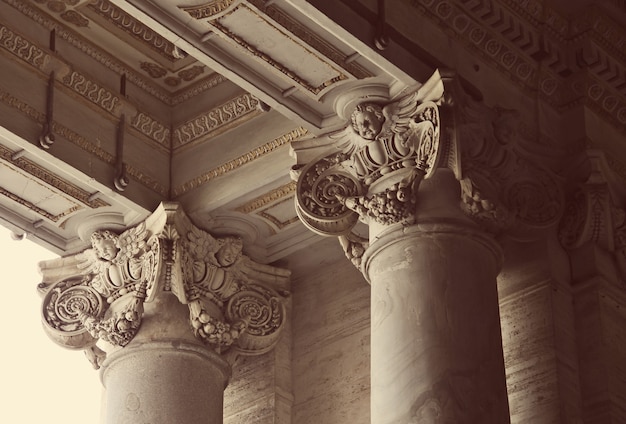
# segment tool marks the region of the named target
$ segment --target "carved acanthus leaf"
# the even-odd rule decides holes
[[[614,256],[617,267],[622,274],[622,278],[626,279],[626,210],[620,206],[615,194],[611,190],[608,165],[605,158],[596,152],[590,152],[590,162],[592,170],[588,180],[579,187],[572,195],[567,203],[565,212],[560,222],[559,231],[559,240],[566,249],[573,250],[588,244],[592,244],[604,250]]]
[[[147,296],[147,292],[153,288],[157,280],[160,263],[160,248],[158,239],[147,230],[145,224],[141,224],[118,235],[108,230],[95,232],[91,238],[92,248],[74,256],[76,272],[82,276],[68,278],[47,287],[43,310],[44,326],[51,337],[61,345],[76,348],[87,348],[101,340],[120,346],[126,345],[136,333],[139,327],[143,310],[143,303]],[[120,304],[127,305],[121,309]]]
[[[241,238],[233,236],[215,238],[209,233],[189,224],[182,230],[185,235],[176,240],[179,267],[172,273],[178,277],[172,280],[172,291],[176,293],[180,301],[188,304],[190,312],[190,323],[196,337],[221,353],[230,348],[250,354],[261,353],[272,348],[277,341],[284,319],[284,310],[280,296],[274,289],[286,294],[286,283],[290,272],[253,261],[242,253],[243,245]]]
[[[181,303],[188,305],[191,331],[204,343],[221,353],[231,349],[249,354],[260,354],[270,349],[276,344],[285,319],[282,296],[288,295],[289,271],[256,262],[243,254],[243,241],[237,236],[215,237],[208,232],[194,226],[176,204],[167,204],[142,223],[120,234],[107,230],[93,232],[91,238],[92,248],[67,258],[52,261],[45,269],[59,268],[64,271],[53,271],[55,281],[43,283],[40,287],[45,294],[43,309],[44,326],[50,337],[63,346],[88,350],[87,355],[96,366],[101,356],[94,347],[98,342],[123,347],[130,343],[140,329],[145,304],[168,292],[174,294]]]
[[[563,195],[562,190],[552,173],[521,152],[518,145],[519,141],[517,111],[498,108],[491,108],[473,99],[465,93],[458,81],[452,80],[448,86],[449,92],[445,109],[449,110],[448,116],[453,117],[446,125],[460,147],[460,175],[462,194],[462,209],[488,230],[497,232],[505,230],[517,236],[522,236],[535,228],[546,228],[556,223],[562,213],[563,203]]]
[[[296,208],[299,216],[305,224],[314,231],[326,235],[341,235],[349,233],[358,220],[386,225],[411,221],[414,217],[417,204],[416,192],[422,179],[431,175],[437,167],[440,160],[440,122],[438,106],[419,91],[405,95],[396,101],[385,105],[367,102],[357,105],[351,117],[351,124],[341,131],[329,134],[324,137],[336,151],[308,164],[299,171],[296,201]]]

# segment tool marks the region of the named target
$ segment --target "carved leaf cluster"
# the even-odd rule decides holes
[[[126,345],[134,336],[139,328],[147,291],[153,288],[156,281],[160,255],[158,239],[147,232],[144,223],[119,235],[106,231],[95,232],[92,238],[92,248],[76,255],[78,271],[83,275],[79,278],[73,277],[54,284],[47,289],[47,294],[44,300],[44,322],[49,333],[55,341],[67,346],[78,347],[88,347],[101,340],[120,346]],[[113,307],[114,304],[120,304],[121,308]]]
[[[46,331],[56,342],[67,347],[84,349],[96,367],[104,355],[95,344],[101,342],[122,347],[128,345],[140,330],[145,304],[168,292],[176,296],[181,303],[188,305],[190,330],[203,343],[221,353],[229,349],[244,351],[248,354],[259,354],[271,349],[277,341],[285,320],[285,310],[280,293],[286,296],[289,271],[255,262],[243,254],[243,242],[239,237],[227,236],[216,238],[209,233],[194,226],[182,211],[171,207],[164,212],[165,219],[150,218],[141,224],[120,234],[107,230],[94,232],[91,238],[92,247],[60,262],[71,265],[65,271],[66,278],[40,288],[46,293],[43,304],[43,318]]]
[[[440,119],[437,104],[421,99],[419,92],[413,92],[394,102],[384,105],[366,102],[358,104],[351,118],[351,124],[344,129],[326,136],[339,151],[323,157],[305,166],[299,175],[296,202],[299,217],[312,230],[325,235],[340,235],[348,233],[358,220],[386,225],[413,220],[417,204],[416,192],[421,180],[434,172],[439,160]],[[390,177],[388,185],[378,183]]]

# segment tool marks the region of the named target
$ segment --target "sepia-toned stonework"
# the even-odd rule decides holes
[[[626,7],[618,0],[595,1],[281,0],[136,1],[132,0],[2,0],[0,14],[0,223],[62,256],[42,265],[42,319],[46,333],[61,346],[82,350],[100,372],[105,389],[104,423],[321,423],[325,424],[522,423],[610,424],[625,421],[626,252]]]

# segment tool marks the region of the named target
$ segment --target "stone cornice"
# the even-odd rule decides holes
[[[580,101],[572,96],[572,74],[582,73],[584,84],[602,86],[606,96],[621,104],[626,103],[626,89],[623,84],[626,79],[626,57],[624,49],[626,33],[622,27],[614,21],[600,5],[589,6],[573,17],[569,18],[538,1],[522,2],[507,1],[503,3],[492,0],[484,2],[452,3],[442,0],[416,0],[411,3],[414,10],[430,20],[522,88],[531,96],[538,92],[542,100],[559,109],[568,108]],[[610,121],[616,128],[623,129],[624,125],[621,115],[626,113],[626,108],[619,114],[620,108],[610,112],[612,117]],[[584,90],[578,94],[593,103],[596,99]]]
[[[213,88],[222,83],[227,81],[227,79],[221,75],[213,72],[210,76],[199,81],[189,87],[184,88],[173,94],[170,105],[175,106],[189,100],[205,91]]]
[[[89,3],[87,7],[106,19],[122,30],[157,52],[170,62],[174,62],[180,59],[173,55],[174,45],[148,27],[143,24],[117,7],[113,4],[104,0],[97,0]]]
[[[224,175],[269,153],[304,136],[308,131],[302,127],[299,127],[259,147],[202,174],[188,181],[173,189],[173,194],[175,197],[186,193],[217,177]]]
[[[290,196],[295,193],[296,185],[295,181],[292,181],[268,192],[236,208],[234,210],[240,212],[248,214],[266,206],[282,199],[286,196]]]
[[[226,36],[239,45],[253,56],[263,61],[280,73],[315,96],[319,95],[329,87],[341,81],[347,80],[348,76],[337,70],[339,69],[333,69],[337,74],[330,79],[323,81],[317,85],[310,84],[307,80],[292,69],[269,56],[262,51],[257,49],[253,44],[248,42],[240,37],[218,22],[212,22],[213,26]]]
[[[39,9],[19,0],[7,0],[7,3],[44,28],[56,31],[56,36],[66,41],[108,69],[120,75],[125,75],[128,80],[147,93],[166,105],[173,106],[179,103],[205,91],[226,80],[211,74],[207,81],[203,80],[174,94],[169,93],[127,65],[121,62],[69,28],[59,23]],[[155,36],[149,36],[149,40],[156,40]],[[155,41],[158,46],[160,42]]]
[[[354,62],[346,62],[346,56],[332,45],[316,35],[277,7],[267,4],[258,0],[250,0],[258,9],[262,8],[267,15],[277,23],[284,27],[291,33],[332,61],[338,66],[356,78],[361,79],[374,76],[365,69]]]
[[[60,136],[109,165],[115,165],[115,160],[114,156],[85,137],[62,125],[53,121],[52,129],[54,133]],[[0,102],[1,102],[13,108],[34,121],[41,124],[45,121],[45,115],[26,103],[6,92],[0,89]],[[127,171],[128,175],[141,184],[163,196],[167,196],[167,189],[151,177],[132,165],[127,165]]]
[[[210,135],[214,136],[222,132],[243,119],[248,119],[262,112],[258,108],[259,101],[253,96],[247,93],[245,93],[211,110],[193,118],[176,127],[173,131],[172,136],[172,147],[174,150],[192,145],[199,140],[206,138]]]
[[[296,182],[292,181],[259,196],[235,208],[234,211],[250,215],[253,214],[267,221],[273,234],[300,220],[294,213],[290,215],[278,217],[274,215],[273,208],[279,208],[287,202],[293,203],[296,189]]]
[[[58,190],[79,201],[84,205],[93,209],[107,206],[111,206],[102,199],[92,199],[90,193],[67,181],[49,172],[34,162],[22,156],[16,155],[17,152],[11,150],[1,145],[0,146],[0,158],[8,162],[32,176]]]

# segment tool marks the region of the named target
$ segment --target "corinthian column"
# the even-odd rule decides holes
[[[280,293],[284,293],[289,275],[288,271],[254,262],[242,253],[242,240],[236,237],[216,237],[194,226],[176,204],[163,204],[146,221],[119,234],[107,230],[94,232],[91,238],[92,248],[72,256],[42,263],[43,322],[46,333],[58,344],[71,349],[83,349],[96,368],[100,368],[102,380],[106,390],[104,415],[106,424],[139,423],[168,424],[219,424],[223,422],[223,393],[231,373],[231,363],[238,354],[254,355],[267,352],[276,344],[285,320],[285,311]]]
[[[303,222],[318,234],[338,236],[348,258],[360,269],[371,286],[371,408],[372,424],[447,423],[508,423],[509,417],[496,282],[502,254],[492,234],[515,228],[523,233],[530,228],[553,223],[559,211],[551,182],[543,173],[505,146],[514,133],[507,124],[509,116],[501,110],[490,109],[466,96],[453,80],[446,86],[437,73],[418,90],[390,101],[369,96],[367,102],[344,101],[352,105],[349,124],[343,129],[293,146],[299,162],[293,172],[298,176],[297,210]]]

